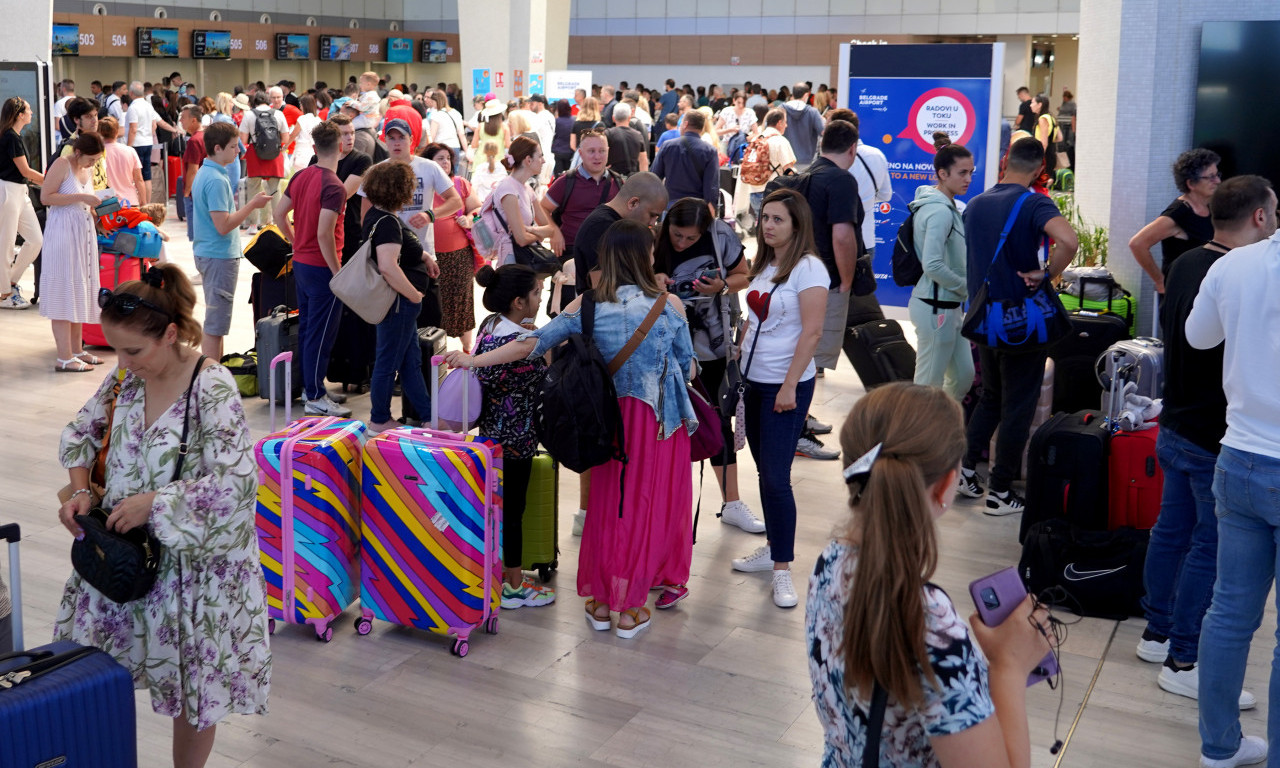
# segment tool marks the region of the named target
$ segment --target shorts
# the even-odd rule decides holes
[[[196,256],[195,261],[197,269],[201,275],[206,309],[203,331],[208,336],[225,336],[229,332],[240,259],[212,258]]]
[[[847,325],[847,314],[851,291],[839,292],[832,289],[828,292],[826,312],[823,323],[823,333],[814,355],[814,362],[817,367],[827,369],[834,369],[839,359]]]
[[[152,177],[152,145],[147,145],[143,146],[132,147],[138,155],[141,163],[141,170],[143,181],[151,181]]]

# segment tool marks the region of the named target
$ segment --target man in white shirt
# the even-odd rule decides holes
[[[1280,336],[1280,312],[1276,311],[1276,297],[1280,291],[1280,232],[1264,240],[1230,250],[1208,269],[1185,325],[1187,343],[1198,349],[1223,347],[1223,389],[1227,400],[1226,429],[1214,470],[1213,493],[1217,507],[1218,552],[1231,554],[1218,559],[1212,603],[1202,623],[1198,650],[1201,751],[1201,765],[1243,765],[1261,762],[1268,756],[1266,739],[1242,735],[1238,707],[1250,644],[1259,625],[1276,573],[1276,538],[1280,531],[1280,512],[1275,489],[1280,487],[1280,351],[1275,342]],[[1266,232],[1275,232],[1277,198],[1268,181],[1254,176],[1250,223]],[[1273,686],[1270,704],[1272,712],[1280,702]]]
[[[768,106],[768,101],[763,94],[761,86],[753,84],[751,96],[747,98],[745,104],[746,108],[751,109],[758,105]]]
[[[143,83],[139,81],[133,81],[128,88],[132,99],[125,116],[127,126],[126,143],[136,151],[141,162],[143,180],[149,182],[151,178],[152,152],[155,141],[156,126],[160,126],[173,133],[181,133],[181,129],[165,121],[156,113],[149,99],[145,97]]]
[[[104,105],[108,111],[108,116],[114,117],[121,128],[117,141],[127,144],[127,136],[124,127],[126,123],[126,113],[123,98],[127,91],[127,84],[123,81],[115,81],[112,86],[110,94],[105,97]]]
[[[399,212],[399,219],[416,234],[424,249],[424,261],[432,278],[438,277],[438,267],[434,259],[434,222],[438,217],[451,216],[462,208],[462,200],[451,180],[435,162],[418,156],[413,151],[412,131],[407,121],[398,118],[389,120],[384,129],[389,157],[385,162],[403,162],[412,166],[416,179],[414,199]],[[361,220],[372,206],[365,198],[361,207]],[[442,205],[437,208],[433,206],[435,193],[442,197]],[[358,193],[364,198],[363,186]]]
[[[528,98],[526,107],[532,114],[532,125],[534,130],[538,135],[544,157],[552,157],[551,146],[554,139],[555,127],[555,115],[548,110],[546,98],[541,94],[533,94]],[[555,164],[549,162],[544,164],[540,179],[543,185],[550,183]]]
[[[857,156],[850,170],[858,185],[859,194],[865,213],[862,231],[863,241],[870,257],[874,257],[877,241],[875,234],[875,221],[878,204],[892,201],[892,186],[887,159],[883,152],[860,141],[858,145]],[[860,130],[860,120],[854,111],[844,108],[828,111],[827,121],[839,119],[848,121]]]
[[[63,79],[59,86],[61,97],[55,103],[52,110],[55,138],[57,143],[74,131],[74,127],[71,127],[71,131],[63,131],[67,103],[76,96],[74,80],[69,79]]]

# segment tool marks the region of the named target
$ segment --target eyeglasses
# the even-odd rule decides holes
[[[1204,175],[1200,176],[1195,179],[1197,181],[1220,181],[1222,178],[1221,173],[1216,173],[1209,175]]]
[[[112,306],[123,316],[132,315],[139,306],[144,307],[171,319],[171,315],[153,303],[133,294],[127,293],[116,293],[105,287],[100,289],[98,296],[98,306],[104,310]]]

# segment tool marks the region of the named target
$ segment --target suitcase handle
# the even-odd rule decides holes
[[[15,651],[20,651],[24,648],[19,543],[21,539],[20,525],[16,523],[11,523],[0,526],[0,534],[8,543],[10,579],[11,625],[12,642]],[[11,655],[0,656],[0,660],[11,657]]]
[[[274,433],[276,429],[276,373],[278,364],[283,361],[289,363],[285,368],[285,389],[287,394],[284,405],[285,411],[285,424],[291,423],[292,387],[292,367],[293,351],[285,351],[275,356],[270,363],[269,376],[270,432]]]
[[[439,386],[440,382],[439,367],[444,364],[444,355],[433,355],[430,360],[431,368],[431,389],[432,411],[430,420],[431,430],[442,433],[439,427]],[[466,416],[469,412],[468,403],[469,387],[464,386],[462,398],[463,427],[460,434],[464,435],[470,431],[471,426]],[[465,378],[474,374],[467,368],[462,368]],[[478,347],[478,340],[474,347]]]

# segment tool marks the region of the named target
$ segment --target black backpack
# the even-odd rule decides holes
[[[569,336],[566,344],[557,349],[542,382],[535,412],[535,423],[538,439],[555,460],[573,472],[579,473],[614,459],[626,463],[622,418],[614,384],[607,365],[593,339],[594,305],[593,294],[589,291],[584,294],[581,309],[582,333]]]
[[[918,253],[915,248],[914,241],[914,210],[912,210],[901,225],[897,233],[892,254],[892,272],[895,285],[906,287],[914,287],[924,275],[923,267]]]
[[[278,124],[275,119],[276,110],[269,109],[265,111],[255,111],[255,122],[252,140],[252,145],[259,160],[269,161],[278,158],[282,149],[282,139]]]
[[[812,176],[811,172],[807,171],[801,173],[784,173],[776,176],[766,184],[764,194],[765,198],[779,189],[790,189],[796,192],[807,200]]]
[[[559,227],[563,227],[563,215],[565,207],[571,198],[574,186],[579,175],[577,171],[564,173],[565,181],[561,195],[562,199],[550,215],[553,222]],[[614,184],[620,190],[624,181],[620,175],[611,169],[606,167],[603,178],[609,182],[604,185],[597,207],[606,203],[614,197]]]

